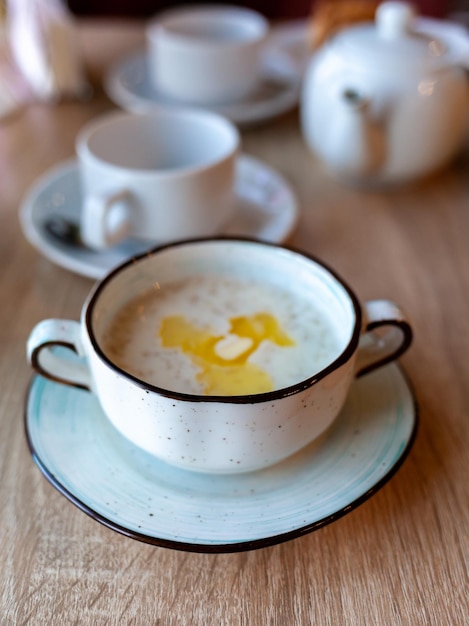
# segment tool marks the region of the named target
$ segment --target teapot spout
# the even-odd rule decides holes
[[[333,123],[327,143],[327,151],[326,160],[332,168],[342,175],[354,178],[360,178],[377,174],[385,162],[386,152],[385,133],[382,125],[373,119],[370,113],[370,101],[354,89],[347,88],[340,93],[333,118]]]

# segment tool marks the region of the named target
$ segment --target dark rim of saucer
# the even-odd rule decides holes
[[[362,311],[356,295],[344,280],[329,266],[314,256],[290,246],[262,241],[254,238],[244,237],[216,236],[180,240],[157,246],[139,255],[133,257],[113,269],[100,281],[96,285],[89,298],[85,314],[85,323],[89,338],[94,350],[99,358],[110,368],[144,390],[177,400],[196,402],[212,402],[236,404],[253,404],[281,399],[298,393],[310,387],[347,362],[354,354],[358,344],[362,320]],[[106,286],[115,276],[136,263],[167,249],[196,244],[224,242],[261,246],[285,250],[311,261],[326,270],[343,288],[347,294],[353,306],[355,317],[354,327],[349,342],[339,356],[325,368],[306,379],[287,387],[263,393],[233,396],[210,396],[191,394],[169,390],[145,382],[120,368],[107,357],[100,347],[94,334],[92,322],[93,312],[101,293]]]
[[[24,412],[24,426],[28,448],[35,463],[41,472],[54,488],[79,509],[97,522],[111,530],[129,538],[152,546],[188,552],[213,554],[234,553],[263,549],[299,538],[318,530],[338,520],[355,510],[378,492],[391,480],[401,467],[408,456],[415,442],[419,428],[419,408],[413,387],[406,374],[399,365],[398,368],[406,383],[410,392],[413,412],[412,426],[406,443],[402,446],[399,456],[384,475],[376,483],[360,496],[346,505],[321,519],[301,525],[294,529],[280,534],[270,535],[257,539],[213,544],[195,541],[194,543],[163,538],[134,531],[116,522],[101,514],[67,488],[41,458],[40,452],[36,448],[30,431],[28,418],[29,414],[29,400],[34,382],[34,378],[30,381],[27,393]]]

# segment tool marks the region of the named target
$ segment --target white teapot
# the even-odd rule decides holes
[[[447,22],[415,17],[411,5],[399,2],[384,2],[377,9],[375,22],[348,27],[334,35],[310,60],[306,71],[301,100],[301,119],[303,135],[307,144],[333,174],[348,183],[396,183],[418,178],[440,168],[455,156],[465,140],[469,111],[469,86],[465,68],[469,65],[469,37],[461,26]]]

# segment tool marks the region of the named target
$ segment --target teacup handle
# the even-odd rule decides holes
[[[106,194],[90,195],[84,199],[81,218],[81,237],[86,245],[95,249],[101,249],[115,245],[131,233],[131,195],[126,189],[114,193]]]
[[[368,373],[396,359],[406,351],[411,344],[413,335],[411,327],[399,306],[389,300],[375,300],[366,302],[363,307],[364,317],[364,322],[355,365],[355,375],[358,377]]]
[[[27,342],[27,357],[31,365],[38,373],[51,380],[91,391],[91,379],[85,356],[81,339],[81,324],[73,320],[47,319],[38,323],[31,332]],[[66,349],[61,352],[57,350],[59,346]]]

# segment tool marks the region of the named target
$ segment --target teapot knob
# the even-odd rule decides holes
[[[376,12],[376,25],[379,35],[385,39],[393,39],[401,37],[409,32],[415,15],[415,11],[413,6],[404,2],[394,1],[389,1],[379,5]]]

